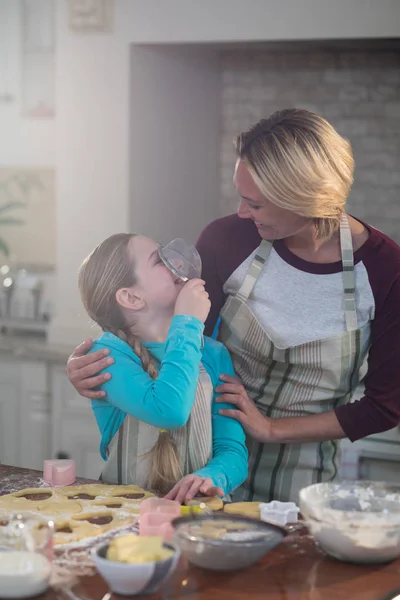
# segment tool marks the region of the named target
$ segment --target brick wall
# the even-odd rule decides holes
[[[400,53],[372,51],[342,52],[338,50],[290,52],[267,52],[263,50],[236,50],[222,53],[222,125],[221,148],[221,213],[226,214],[235,211],[237,203],[236,194],[232,182],[232,174],[235,155],[232,146],[232,140],[237,133],[278,109],[300,107],[316,111],[328,119],[352,144],[356,162],[355,180],[349,200],[348,211],[382,230],[400,243]]]

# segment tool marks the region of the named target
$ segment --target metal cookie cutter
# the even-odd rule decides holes
[[[261,520],[283,526],[292,523],[296,523],[298,520],[299,509],[294,502],[285,502],[273,501],[269,503],[263,503],[259,504]]]

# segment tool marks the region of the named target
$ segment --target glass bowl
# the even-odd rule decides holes
[[[217,571],[226,571],[242,569],[250,566],[274,548],[282,541],[286,534],[282,528],[255,519],[233,515],[217,514],[213,515],[196,515],[178,518],[172,522],[175,531],[173,540],[187,559],[196,566]]]
[[[48,587],[51,575],[52,567],[53,536],[54,526],[52,521],[48,521],[32,513],[14,514],[0,513],[0,596],[8,598],[29,598],[43,593]]]
[[[382,563],[391,561],[400,556],[400,485],[394,485],[381,482],[367,481],[347,481],[339,483],[318,483],[300,490],[300,506],[301,512],[314,538],[326,553],[342,561],[358,563]]]

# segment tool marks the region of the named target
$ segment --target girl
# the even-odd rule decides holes
[[[110,354],[105,371],[107,379],[101,389],[106,392],[105,400],[93,400],[92,406],[101,435],[100,453],[107,462],[102,474],[102,481],[121,484],[135,483],[163,494],[168,492],[167,498],[188,501],[198,494],[214,496],[228,494],[243,482],[247,475],[247,453],[243,429],[239,423],[218,414],[219,407],[215,402],[214,388],[219,384],[219,373],[234,374],[229,354],[223,345],[203,336],[204,322],[209,312],[210,302],[202,280],[194,279],[185,284],[166,267],[158,255],[159,245],[149,238],[132,234],[118,234],[110,237],[98,246],[82,264],[79,275],[79,286],[83,303],[89,315],[105,331],[93,346],[93,351],[103,349]]]

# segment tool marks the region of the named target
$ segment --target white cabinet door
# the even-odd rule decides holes
[[[100,436],[94,416],[92,412],[90,400],[79,396],[68,380],[64,367],[53,366],[51,375],[52,385],[52,454],[55,458],[61,451],[76,461],[77,476],[98,479],[104,464],[99,452]]]
[[[21,409],[19,422],[20,428],[20,466],[28,468],[43,470],[43,461],[51,457],[51,415],[50,392],[48,382],[48,364],[39,362],[20,362],[20,405]]]
[[[348,440],[343,440],[341,444],[342,450],[342,460],[341,477],[347,479],[377,480],[391,482],[399,482],[400,478],[400,428],[398,427],[392,430],[370,436],[352,443]]]
[[[20,390],[19,389],[19,372],[18,363],[14,363],[6,360],[1,359],[0,366],[0,463],[19,466],[19,434],[18,430]]]
[[[0,363],[0,461],[5,464],[42,470],[44,460],[49,457],[50,449],[50,401],[47,382],[47,368],[45,363],[34,361],[6,360],[2,359]]]

